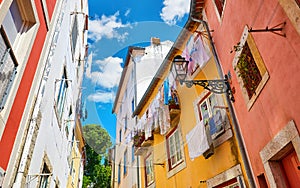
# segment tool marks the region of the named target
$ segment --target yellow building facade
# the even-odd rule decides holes
[[[213,80],[222,79],[218,65],[218,60],[214,53],[212,43],[205,26],[202,22],[194,21],[190,18],[177,39],[156,75],[133,114],[140,119],[146,118],[144,134],[151,132],[147,139],[143,137],[142,143],[136,145],[136,155],[140,157],[140,187],[204,187],[216,188],[223,187],[229,188],[246,187],[250,187],[249,178],[249,169],[245,166],[240,142],[235,135],[240,133],[235,128],[232,116],[229,106],[231,101],[225,96],[229,93],[219,94],[212,92],[197,85],[193,85],[188,87],[184,84],[181,85],[176,78],[175,70],[172,66],[175,57],[179,55],[189,61],[188,74],[186,80]],[[202,15],[199,15],[204,5],[199,6],[199,1],[192,0],[191,5],[191,16],[203,19]],[[162,116],[158,115],[160,111],[153,108],[160,99],[160,104],[159,108],[169,107],[166,114],[169,125],[166,126]],[[170,108],[170,97],[173,99],[175,93],[176,102],[178,106],[174,109]],[[165,97],[169,93],[168,100],[168,104]],[[158,121],[154,116],[157,116]]]
[[[71,152],[68,161],[70,165],[70,169],[68,177],[67,186],[67,188],[73,188],[82,187],[83,179],[82,180],[84,167],[85,153],[84,149],[85,143],[83,137],[83,135],[81,123],[79,117],[76,122],[76,126],[74,129],[75,134],[72,135],[74,135],[71,142],[70,141]]]

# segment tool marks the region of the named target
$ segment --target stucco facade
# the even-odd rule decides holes
[[[0,144],[1,156],[0,163],[2,180],[1,187],[35,187],[43,185],[50,187],[66,187],[69,173],[74,160],[71,156],[72,146],[77,147],[73,156],[82,158],[83,141],[79,132],[74,130],[81,125],[78,121],[80,117],[81,98],[81,84],[86,56],[87,38],[87,26],[88,12],[87,1],[29,1],[2,1],[0,5],[1,10],[0,23],[2,23],[2,29],[1,33],[7,46],[14,51],[9,53],[12,60],[8,59],[5,66],[12,62],[16,68],[16,75],[5,89],[7,95],[1,96],[1,140]],[[82,179],[82,159],[76,164],[77,182]],[[16,20],[18,12],[26,20],[20,23]],[[19,25],[14,26],[9,22],[13,20],[15,24],[21,24],[22,29],[18,31]],[[80,144],[73,144],[79,140]]]
[[[224,187],[228,186],[239,187],[248,187],[253,183],[249,181],[249,167],[245,165],[240,147],[241,143],[236,137],[237,133],[229,107],[231,103],[225,94],[215,94],[197,86],[187,87],[178,83],[172,64],[173,59],[178,55],[184,56],[191,64],[188,79],[223,79],[219,63],[213,51],[213,42],[205,35],[207,31],[202,23],[189,19],[182,31],[166,56],[141,99],[137,104],[132,113],[136,119],[134,136],[129,139],[133,143],[135,156],[139,159],[137,179],[137,185],[123,184],[123,177],[116,179],[123,170],[122,163],[117,163],[125,158],[117,149],[115,156],[119,156],[115,164],[114,182],[114,186],[127,187]],[[206,8],[202,1],[191,1],[191,15],[198,19],[205,17],[201,12]],[[217,123],[216,116],[222,119],[217,128],[213,126]],[[206,112],[201,110],[204,104],[210,109]],[[196,62],[192,63],[193,57]]]
[[[225,1],[221,17],[216,11],[216,7],[213,1],[207,1],[205,12],[207,16],[207,20],[210,26],[215,31],[212,33],[223,70],[226,74],[229,70],[232,75],[232,86],[236,89],[234,107],[239,124],[242,133],[253,172],[254,177],[257,187],[297,187],[300,179],[299,168],[299,129],[299,100],[297,100],[299,92],[297,85],[300,79],[298,72],[299,68],[299,57],[298,52],[300,47],[299,24],[298,25],[300,11],[298,1],[288,1],[290,0],[278,1],[269,0],[267,1],[241,1],[237,2]],[[243,50],[246,42],[261,76],[260,80],[255,86],[252,96],[247,93],[246,81],[241,75],[237,66],[240,60],[241,54],[246,53]],[[233,46],[241,46],[240,50],[235,50]],[[272,28],[277,28],[277,31],[271,31]],[[282,166],[281,170],[278,166]]]
[[[113,109],[113,113],[117,114],[116,135],[116,144],[113,150],[112,172],[112,187],[142,187],[144,179],[142,174],[144,174],[144,158],[136,155],[137,149],[134,145],[134,137],[140,128],[142,120],[132,115],[137,105],[141,99],[147,87],[159,68],[164,58],[163,58],[168,52],[172,44],[170,41],[165,41],[161,42],[159,38],[151,38],[151,45],[144,48],[132,46],[128,48],[127,56],[121,78]]]

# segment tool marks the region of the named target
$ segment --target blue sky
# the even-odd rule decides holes
[[[133,0],[89,0],[89,30],[88,34],[89,54],[86,71],[83,82],[83,101],[88,112],[87,119],[83,121],[83,125],[90,124],[100,124],[108,131],[114,142],[115,138],[116,116],[112,113],[112,109],[122,69],[122,65],[128,46],[144,46],[149,43],[151,37],[158,37],[163,41],[168,40],[175,41],[178,35],[185,23],[188,17],[190,2],[189,0],[141,0],[137,1]]]

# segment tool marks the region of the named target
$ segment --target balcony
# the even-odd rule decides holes
[[[153,135],[147,139],[145,139],[145,133],[143,132],[137,132],[135,135],[133,141],[134,139],[135,155],[142,155],[147,151],[148,147],[152,146],[154,140]]]

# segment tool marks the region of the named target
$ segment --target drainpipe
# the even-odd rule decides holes
[[[242,139],[240,128],[238,124],[236,116],[234,112],[233,106],[231,102],[230,96],[227,93],[226,95],[226,101],[228,105],[229,112],[232,118],[232,122],[233,124],[234,130],[233,130],[236,136],[237,142],[241,153],[242,159],[244,163],[246,174],[247,175],[250,187],[254,188],[256,187],[253,176],[250,166],[249,160],[247,155],[245,149],[244,143]],[[222,78],[220,79],[224,78],[224,76],[216,51],[212,38],[212,37],[209,31],[210,31],[208,25],[206,21],[190,17],[191,20],[199,23],[203,24],[208,34],[208,37],[211,44],[212,48],[213,55],[216,62],[216,64],[219,76]]]

